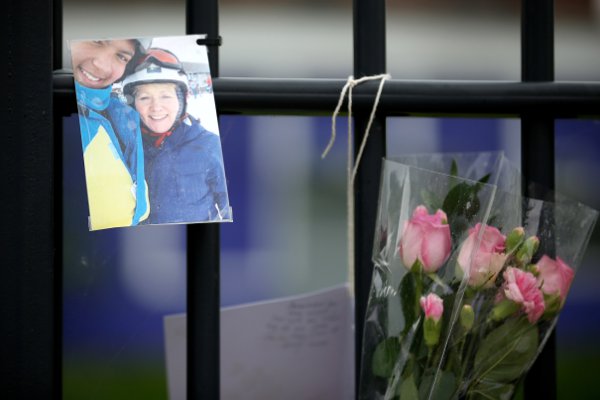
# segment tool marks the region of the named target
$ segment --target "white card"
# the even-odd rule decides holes
[[[338,286],[309,294],[221,309],[220,392],[222,400],[246,399],[267,400],[354,399],[354,364],[353,302],[346,286]],[[169,392],[170,400],[184,400],[186,396],[186,318],[184,313],[165,317],[166,357]]]

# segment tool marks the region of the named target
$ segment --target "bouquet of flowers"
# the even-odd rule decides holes
[[[541,350],[556,322],[598,214],[595,210],[555,194],[547,201],[525,198],[512,191],[521,189],[519,174],[500,153],[417,157],[397,161],[384,160],[373,260],[374,268],[365,325],[359,395],[360,399],[508,399]]]

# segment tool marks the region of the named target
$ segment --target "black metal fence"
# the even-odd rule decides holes
[[[0,373],[2,398],[29,399],[61,398],[62,311],[62,246],[61,117],[75,110],[72,76],[52,72],[61,67],[62,6],[60,1],[46,2],[21,0],[5,3],[2,19],[6,71],[5,100],[1,111],[5,121],[1,162],[5,185],[3,200],[4,219],[1,225],[0,277]],[[414,81],[391,80],[385,86],[376,118],[372,127],[355,186],[356,222],[355,271],[357,370],[360,366],[360,349],[363,321],[372,270],[370,257],[380,172],[380,160],[385,154],[386,117],[425,113],[432,116],[451,113],[521,117],[522,137],[522,169],[527,180],[541,182],[551,189],[554,185],[554,122],[556,118],[577,118],[600,114],[600,83],[576,83],[554,82],[554,8],[552,0],[522,0],[522,82]],[[218,78],[218,0],[187,0],[187,33],[207,33],[216,102],[220,113],[325,113],[334,109],[345,81],[318,79],[288,80]],[[219,229],[217,225],[204,224],[188,226],[188,399],[219,399]],[[354,76],[358,77],[385,73],[385,0],[354,0]],[[556,399],[556,371],[553,337],[525,381],[525,398]],[[354,90],[355,132],[363,132],[377,83],[367,83]]]

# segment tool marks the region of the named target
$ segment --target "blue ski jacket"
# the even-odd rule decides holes
[[[207,130],[193,117],[187,115],[158,148],[153,145],[156,138],[143,134],[146,178],[148,184],[151,209],[150,214],[145,223],[162,223],[218,221],[231,219],[223,162],[220,140],[219,136]]]
[[[90,214],[89,223],[90,230],[136,225],[148,216],[149,210],[147,185],[145,181],[143,148],[138,113],[115,97],[111,95],[111,87],[100,89],[93,89],[82,86],[76,82],[75,85],[79,111],[79,119],[82,142],[88,200]]]

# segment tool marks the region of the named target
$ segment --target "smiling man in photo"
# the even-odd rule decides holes
[[[76,41],[71,44],[71,50],[79,115],[90,216],[89,221],[90,230],[136,225],[148,216],[149,208],[144,170],[144,160],[139,121],[139,115],[121,101],[113,92],[112,84],[119,81],[129,73],[128,66],[143,54],[144,49],[143,40],[95,40],[91,41]]]

